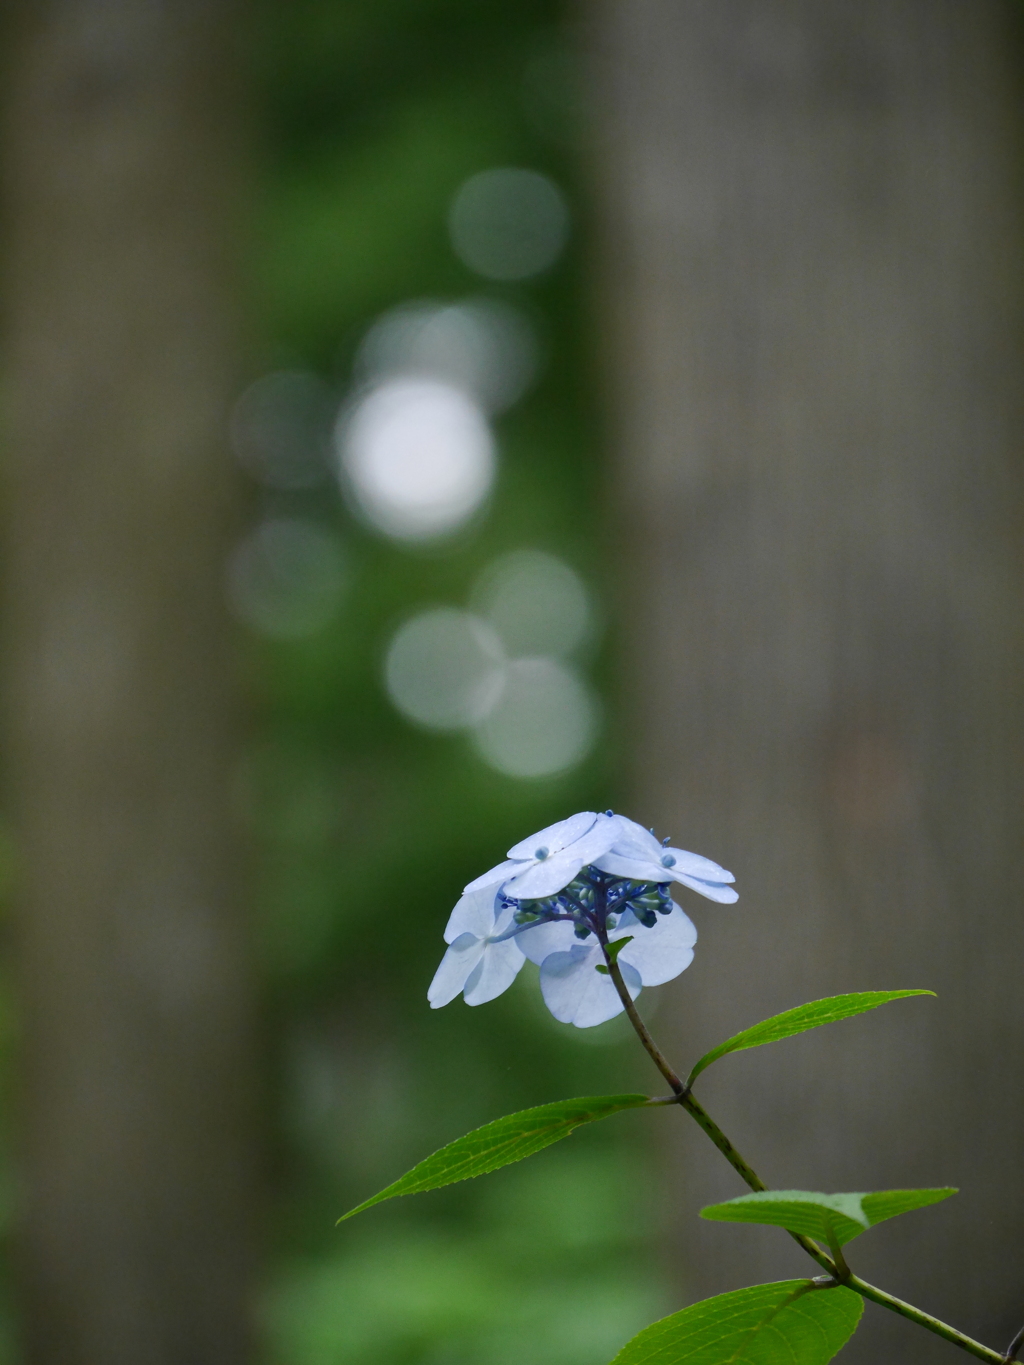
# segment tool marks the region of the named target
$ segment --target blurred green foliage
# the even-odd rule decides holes
[[[608,1359],[630,1335],[666,1307],[651,1248],[650,1115],[624,1114],[514,1170],[369,1213],[338,1230],[334,1218],[447,1140],[504,1112],[570,1095],[648,1088],[653,1081],[618,1020],[583,1035],[548,1018],[529,964],[509,994],[481,1010],[428,1010],[425,991],[444,947],[440,934],[460,888],[528,832],[580,808],[615,804],[614,751],[606,730],[594,755],[566,776],[520,781],[490,770],[465,738],[418,732],[394,710],[382,687],[382,653],[397,622],[428,604],[464,605],[475,577],[496,554],[525,545],[549,550],[578,568],[600,600],[602,584],[601,457],[584,268],[586,205],[579,183],[578,74],[559,8],[546,0],[487,6],[476,0],[294,0],[285,6],[267,0],[255,9],[251,55],[263,165],[252,265],[252,316],[267,342],[263,368],[311,367],[344,393],[360,336],[380,312],[411,299],[455,300],[481,291],[524,308],[538,332],[545,360],[537,384],[496,426],[501,460],[497,488],[483,520],[441,550],[397,547],[357,524],[332,487],[299,493],[253,492],[254,512],[301,514],[332,526],[346,541],[351,581],[335,620],[315,636],[286,644],[245,637],[255,730],[235,794],[256,853],[258,910],[278,1099],[272,1265],[263,1308],[273,1365],[506,1365],[583,1365]],[[538,168],[566,190],[574,213],[571,247],[551,272],[520,286],[481,283],[453,254],[445,227],[449,203],[465,177],[492,166]],[[600,688],[605,668],[599,653],[589,668]]]

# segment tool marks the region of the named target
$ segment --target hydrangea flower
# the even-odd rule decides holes
[[[670,981],[691,963],[697,929],[669,893],[673,880],[723,904],[737,900],[732,874],[707,858],[659,843],[654,834],[622,816],[581,811],[510,848],[507,860],[470,883],[453,911],[444,934],[449,946],[427,993],[432,1008],[440,1008],[462,993],[468,1005],[482,1004],[507,990],[528,958],[539,965],[542,996],[555,1019],[588,1028],[620,1014],[624,1007],[607,968],[606,947],[617,962],[630,997],[635,999],[643,987]]]

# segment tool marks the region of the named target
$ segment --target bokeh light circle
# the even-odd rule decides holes
[[[383,533],[401,540],[430,540],[454,532],[477,510],[491,489],[497,467],[493,436],[480,406],[460,387],[429,378],[399,378],[379,384],[340,418],[336,432],[339,472],[362,514]]]
[[[554,658],[517,659],[506,666],[503,688],[495,704],[475,729],[475,740],[482,757],[498,771],[515,778],[537,778],[553,776],[577,765],[589,751],[596,736],[598,722],[597,703],[591,691],[575,672]]]
[[[496,629],[509,656],[564,656],[576,650],[591,632],[594,615],[589,592],[581,577],[567,564],[555,556],[536,549],[524,548],[500,556],[484,570],[473,589],[471,604]]]
[[[503,690],[505,665],[500,640],[487,624],[471,613],[453,608],[434,608],[418,614],[400,627],[391,640],[385,660],[386,689],[397,708],[408,718],[425,727],[437,730],[458,730],[478,722],[492,710]]]
[[[234,404],[230,424],[230,437],[233,450],[239,462],[252,477],[270,488],[294,490],[313,487],[322,482],[328,470],[331,428],[337,401],[329,386],[315,374],[303,371],[279,371],[264,376],[250,385]]]
[[[263,521],[241,541],[229,558],[227,569],[227,597],[237,616],[250,627],[271,638],[286,640],[311,635],[326,627],[335,615],[346,583],[345,557],[339,539],[321,526],[296,518],[280,518]]]
[[[531,278],[552,266],[564,248],[569,233],[569,211],[563,193],[549,177],[527,168],[505,167],[480,171],[462,184],[453,201],[449,216],[449,228],[453,249],[464,264],[483,277],[499,281],[516,281]]]
[[[403,304],[379,316],[363,338],[355,362],[357,376],[371,384],[400,374],[438,379],[466,390],[489,412],[502,411],[518,400],[532,383],[538,367],[538,348],[532,325],[522,310],[498,299],[472,298],[451,305],[421,300]]]

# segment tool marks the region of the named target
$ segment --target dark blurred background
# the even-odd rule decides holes
[[[781,1235],[697,1223],[699,1205],[741,1191],[676,1117],[621,1116],[518,1168],[333,1226],[338,1215],[443,1142],[502,1112],[560,1097],[658,1085],[621,1020],[580,1032],[549,1019],[529,969],[491,1006],[430,1011],[424,999],[458,890],[528,832],[580,808],[621,808],[738,874],[740,905],[687,904],[702,936],[693,970],[641,1002],[678,1064],[761,1016],[832,991],[929,985],[941,996],[725,1064],[705,1085],[709,1105],[772,1184],[831,1189],[961,1183],[960,1199],[877,1235],[863,1272],[1001,1347],[1024,1318],[1012,1251],[1020,1209],[1023,920],[1013,874],[1021,843],[1021,97],[1018,7],[997,1],[613,0],[572,9],[546,0],[291,0],[51,0],[4,7],[4,768],[3,1187],[8,1229],[0,1360],[88,1365],[266,1360],[274,1365],[599,1365],[648,1320],[705,1294],[803,1271]],[[949,1360],[952,1349],[873,1311],[845,1360]]]

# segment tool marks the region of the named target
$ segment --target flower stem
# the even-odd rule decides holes
[[[607,968],[630,1022],[652,1060],[677,1097],[682,1097],[685,1091],[684,1084],[658,1048],[640,1016],[629,993],[615,958],[609,953],[607,935],[602,931],[599,936]]]
[[[832,1278],[865,1298],[923,1327],[991,1365],[1009,1365],[1024,1344],[1024,1328],[1004,1356],[927,1313],[869,1284],[850,1271],[840,1255],[838,1265],[811,1239],[801,1234],[789,1233],[794,1239]],[[682,1082],[658,1048],[642,1020],[629,994],[617,963],[607,951],[607,942],[603,940],[602,945],[608,970],[629,1019],[649,1055],[674,1092],[676,1102],[688,1112],[749,1187],[757,1193],[768,1188],[706,1111]]]

